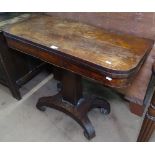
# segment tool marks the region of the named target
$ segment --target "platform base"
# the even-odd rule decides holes
[[[48,107],[56,109],[63,112],[71,117],[78,123],[79,123],[84,130],[84,136],[89,140],[95,137],[95,130],[92,124],[87,115],[87,114],[91,109],[96,108],[100,108],[101,110],[104,114],[109,114],[110,112],[110,106],[108,102],[102,99],[98,98],[94,96],[80,99],[77,105],[74,105],[63,100],[61,93],[58,94],[54,96],[40,98],[36,106],[39,110],[43,111],[47,108],[44,107]]]

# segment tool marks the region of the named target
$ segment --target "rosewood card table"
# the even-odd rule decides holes
[[[61,79],[62,89],[58,94],[54,96],[40,98],[36,106],[41,110],[45,110],[44,107],[51,107],[64,112],[73,118],[83,127],[85,136],[89,139],[93,138],[95,135],[95,131],[86,113],[93,108],[101,108],[102,112],[110,113],[110,106],[108,102],[103,99],[92,96],[83,96],[82,89],[82,77],[88,78],[106,86],[113,87],[124,87],[128,86],[140,68],[151,49],[153,45],[153,41],[148,39],[135,37],[130,35],[117,33],[113,33],[103,29],[82,23],[76,22],[74,21],[61,19],[57,17],[53,17],[46,15],[42,15],[30,18],[26,20],[9,26],[4,29],[4,33],[9,47],[33,56],[63,69],[62,80]]]

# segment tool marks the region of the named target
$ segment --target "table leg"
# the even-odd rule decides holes
[[[85,134],[86,138],[91,139],[95,136],[95,130],[92,124],[87,115],[87,114],[91,109],[96,108],[101,108],[101,111],[105,113],[105,112],[109,113],[110,111],[110,106],[108,102],[102,99],[95,97],[96,96],[86,97],[84,99],[82,92],[82,81],[81,76],[78,75],[67,71],[63,71],[62,76],[62,89],[57,95],[48,97],[44,97],[40,98],[36,106],[38,109],[44,111],[45,109],[45,107],[50,107],[61,111],[65,113],[71,117],[76,121],[82,126],[84,130],[84,136]]]
[[[149,141],[150,138],[155,128],[155,92],[154,92],[151,102],[151,103],[146,114],[141,128],[137,141],[140,142],[145,142]]]

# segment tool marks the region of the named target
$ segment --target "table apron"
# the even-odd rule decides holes
[[[108,75],[105,75],[97,70],[94,69],[88,66],[78,63],[77,63],[71,59],[70,59],[61,55],[53,53],[55,52],[50,52],[42,48],[40,48],[31,44],[17,40],[10,38],[8,39],[7,37],[7,42],[9,47],[24,53],[32,56],[59,67],[70,71],[85,77],[98,82],[106,86],[119,88],[122,87],[126,87],[130,84],[133,79],[133,77],[125,78],[112,78]]]

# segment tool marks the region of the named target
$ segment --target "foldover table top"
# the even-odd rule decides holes
[[[100,108],[103,113],[110,114],[110,104],[105,100],[91,95],[91,97],[84,97],[83,90],[82,77],[84,76],[97,81],[107,86],[118,87],[126,86],[134,76],[133,76],[139,69],[153,46],[153,41],[148,39],[140,38],[134,36],[109,32],[103,29],[82,23],[45,15],[40,15],[42,16],[33,17],[21,22],[11,25],[3,30],[9,47],[31,55],[37,57],[42,60],[65,69],[61,71],[61,81],[62,87],[60,92],[53,96],[43,97],[38,100],[36,107],[43,112],[45,107],[50,107],[61,111],[72,117],[74,119],[83,127],[86,138],[91,139],[95,136],[95,130],[88,117],[87,113],[93,108]]]
[[[42,46],[53,50],[57,50],[58,53],[62,53],[71,58],[85,63],[90,65],[95,66],[104,72],[111,73],[116,77],[121,74],[125,77],[131,76],[133,74],[137,71],[145,58],[150,51],[153,45],[153,41],[148,39],[138,37],[126,34],[114,33],[101,28],[70,20],[63,19],[46,15],[38,15],[40,16],[33,17],[18,23],[10,25],[10,26],[4,29],[5,36],[14,37],[18,40],[19,39],[24,41],[28,41],[30,44],[33,43],[37,45],[42,45]]]

